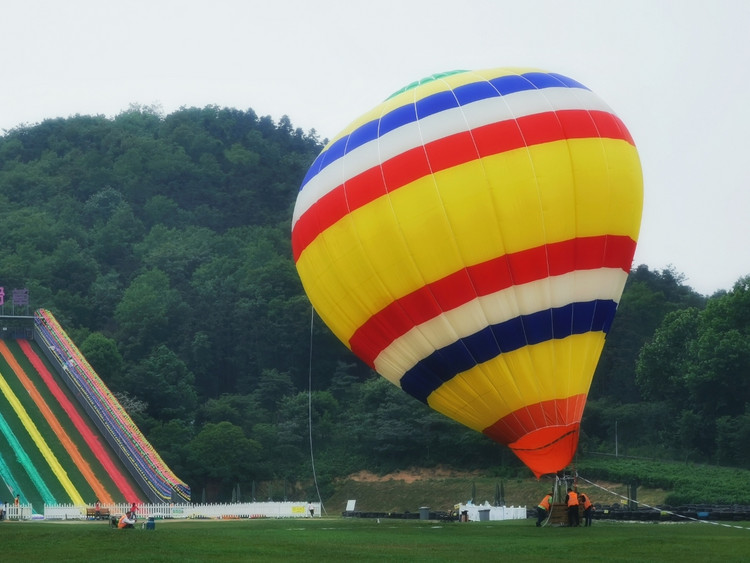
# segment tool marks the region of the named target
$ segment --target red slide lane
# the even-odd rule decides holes
[[[70,418],[75,427],[91,450],[95,457],[100,462],[124,497],[127,502],[141,502],[140,497],[133,489],[114,463],[109,455],[102,445],[57,383],[43,362],[31,347],[28,341],[18,339],[18,344],[33,366]]]

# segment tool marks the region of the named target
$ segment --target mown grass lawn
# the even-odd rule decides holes
[[[695,522],[677,523],[635,523],[596,521],[591,528],[535,528],[533,520],[498,522],[445,523],[433,521],[319,518],[291,520],[185,521],[157,521],[156,530],[116,530],[101,522],[0,522],[0,543],[4,557],[20,561],[78,561],[96,559],[112,562],[123,561],[401,561],[459,562],[468,561],[681,561],[746,561],[750,552],[750,523],[740,523],[737,528]]]

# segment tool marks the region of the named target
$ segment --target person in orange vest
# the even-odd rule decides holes
[[[119,529],[130,528],[134,528],[135,521],[135,516],[132,512],[128,512],[119,519],[118,526]]]
[[[568,488],[565,500],[568,510],[568,523],[570,527],[575,527],[579,526],[579,502],[578,495],[572,488]]]
[[[584,513],[584,526],[586,527],[591,526],[592,522],[592,514],[594,510],[593,505],[588,496],[588,495],[581,493],[579,496],[579,502],[583,503]]]
[[[552,493],[547,493],[539,503],[537,507],[537,519],[536,526],[540,527],[542,522],[546,519],[550,511],[551,507],[552,497],[553,497]]]

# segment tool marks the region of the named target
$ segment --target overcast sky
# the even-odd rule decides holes
[[[182,107],[221,106],[248,109],[275,119],[288,115],[294,127],[317,131],[321,138],[333,137],[351,121],[406,84],[436,72],[504,66],[530,66],[558,72],[582,82],[603,98],[626,123],[638,146],[644,170],[645,199],[643,223],[634,265],[646,264],[653,270],[673,266],[697,292],[709,295],[750,274],[750,141],[750,51],[747,38],[750,28],[750,2],[743,0],[511,0],[175,0],[8,0],[0,16],[0,132],[52,118],[81,114],[113,117],[133,105],[158,106],[166,114]]]

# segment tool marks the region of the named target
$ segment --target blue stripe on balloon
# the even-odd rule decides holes
[[[569,86],[563,82],[555,75],[545,73],[536,72],[524,74],[524,78],[526,79],[538,89],[566,86]]]
[[[360,136],[356,145],[351,142],[347,145],[347,151],[352,150],[385,134],[402,126],[415,121],[418,119],[414,105],[403,105],[383,115],[379,120],[373,121],[378,125],[371,137]],[[352,134],[348,135],[351,139]]]
[[[492,81],[476,82],[469,85],[458,87],[452,91],[459,106],[461,106],[485,99],[495,97],[499,95],[503,95],[503,92]],[[502,77],[505,78],[512,78],[510,77]],[[519,79],[523,80],[520,76]]]
[[[456,375],[464,372],[501,354],[554,339],[562,339],[571,335],[600,331],[608,334],[618,304],[612,300],[595,300],[588,302],[579,302],[518,317],[487,327],[476,333],[461,339],[435,352],[422,360],[402,376],[400,383],[403,390],[425,403],[432,392]]]
[[[454,108],[459,107],[459,103],[456,96],[453,91],[442,91],[419,100],[414,104],[416,108],[416,112],[418,119],[423,119],[429,116]],[[474,86],[476,83],[470,85]]]
[[[352,150],[404,125],[437,113],[484,99],[530,90],[554,87],[563,87],[588,89],[581,84],[562,75],[551,73],[532,72],[527,74],[502,76],[485,81],[480,81],[458,86],[454,90],[438,92],[419,100],[415,103],[398,107],[378,119],[364,124],[349,134],[337,140],[318,156],[304,178],[300,190],[316,175],[327,166],[345,155]]]
[[[351,133],[348,137],[350,146],[360,146],[366,143],[370,140],[378,136],[378,121],[371,121],[366,123]]]

